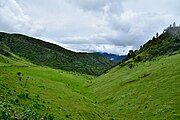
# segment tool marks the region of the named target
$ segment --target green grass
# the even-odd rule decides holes
[[[25,108],[25,110],[30,108],[39,112],[42,116],[46,113],[53,113],[56,119],[64,119],[68,118],[79,119],[90,119],[92,118],[99,119],[101,115],[99,114],[98,107],[96,110],[94,105],[90,99],[84,96],[89,91],[87,87],[93,77],[94,76],[83,75],[72,73],[62,71],[49,68],[33,66],[31,67],[6,66],[5,66],[0,66],[0,82],[1,80],[0,87],[0,100],[8,104],[10,100],[16,99],[20,100],[18,104],[10,104],[13,108],[15,110],[19,112],[23,112]],[[28,89],[29,99],[23,99],[16,96],[22,92],[27,91]],[[23,74],[21,82],[19,79],[17,73],[20,72]],[[27,78],[27,84],[24,89],[25,84]],[[35,107],[31,107],[35,105]]]
[[[129,120],[155,120],[162,119],[173,120],[180,119],[180,107],[179,103],[180,99],[180,64],[179,66],[180,58],[180,54],[170,56],[160,57],[148,62],[137,63],[131,70],[128,66],[121,67],[117,66],[111,70],[106,74],[104,74],[99,77],[95,77],[93,76],[53,69],[46,67],[37,66],[21,60],[13,60],[3,56],[0,56],[0,111],[16,111],[16,116],[33,116],[31,112],[26,112],[32,110],[36,111],[40,117],[53,114],[55,120],[63,119],[84,120],[108,120],[112,119]],[[17,75],[18,71],[22,73],[21,75]]]
[[[118,66],[114,68],[107,74],[105,74],[95,80],[94,81],[91,87],[92,90],[91,93],[98,105],[103,106],[104,108],[104,113],[110,118],[126,120],[128,119],[133,120],[140,120],[144,119],[149,120],[165,119],[172,120],[180,119],[180,103],[179,105],[180,97],[180,64],[179,66],[180,60],[180,54],[168,57],[160,57],[155,60],[148,62],[142,63],[138,63],[135,67],[130,70],[128,66],[122,67]]]
[[[9,58],[1,54],[0,55],[0,67],[3,66],[17,66],[21,67],[19,66],[23,67],[32,66],[36,66],[34,65],[33,64],[28,62],[21,58],[20,58],[17,56],[13,54],[12,53],[13,57],[14,58]]]

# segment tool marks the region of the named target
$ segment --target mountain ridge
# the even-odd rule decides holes
[[[103,57],[96,54],[90,53],[76,53],[71,51],[52,43],[47,42],[20,34],[9,34],[0,32],[0,42],[1,46],[4,46],[4,51],[8,51],[19,56],[24,58],[29,61],[35,64],[40,65],[48,66],[53,68],[66,70],[69,71],[75,71],[81,73],[89,74],[94,75],[98,75],[102,73],[105,70],[113,65],[113,63],[109,60]]]
[[[68,72],[64,70],[57,69],[53,69],[49,67],[32,64],[22,57],[16,55],[18,51],[12,53],[12,47],[5,42],[0,38],[0,47],[3,51],[0,50],[0,113],[0,119],[30,119],[37,120],[41,119],[48,120],[70,119],[75,120],[117,120],[140,120],[144,119],[151,120],[160,120],[164,119],[173,120],[179,120],[180,116],[179,91],[180,81],[180,66],[179,62],[180,58],[180,27],[170,27],[161,35],[153,38],[138,50],[134,51],[130,50],[128,56],[123,61],[116,64],[110,69],[106,71],[100,76],[95,76],[73,72]],[[5,40],[13,43],[14,38],[9,37],[10,38]],[[24,49],[20,47],[15,49],[16,50],[20,49],[20,53]],[[29,44],[22,44],[27,48]],[[21,46],[20,42],[16,47]],[[52,52],[51,49],[44,49]],[[33,48],[31,44],[29,48]],[[39,50],[36,47],[34,50]]]

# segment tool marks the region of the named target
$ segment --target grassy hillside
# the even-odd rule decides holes
[[[132,120],[136,119],[138,120],[145,119],[150,120],[167,119],[178,120],[180,117],[179,103],[180,99],[179,95],[180,79],[180,65],[179,67],[180,53],[172,56],[160,57],[148,62],[137,63],[136,66],[131,69],[127,66],[117,66],[111,70],[106,74],[101,75],[100,77],[96,77],[58,70],[52,69],[50,68],[37,66],[26,62],[19,63],[17,64],[9,62],[10,63],[0,62],[0,119],[6,119],[10,118],[25,119],[27,118],[38,119],[42,118],[46,120],[50,120],[53,119],[58,120],[60,119],[87,120],[91,119],[96,120],[102,119],[103,120],[117,119],[124,120]]]
[[[128,55],[126,59],[121,62],[111,69],[103,73],[106,73],[95,79],[93,84],[90,88],[92,89],[91,94],[94,98],[95,102],[99,105],[104,107],[104,114],[108,116],[107,119],[128,119],[132,120],[139,119],[137,120],[145,119],[149,120],[160,119],[164,119],[173,120],[180,119],[180,107],[179,103],[180,99],[179,95],[180,93],[180,64],[179,66],[180,58],[180,26],[175,26],[173,27],[169,27],[160,35],[157,34],[153,39],[148,41],[145,45],[141,46],[139,50],[130,50]]]
[[[102,72],[113,65],[113,63],[109,60],[108,59],[96,54],[86,53],[76,53],[65,49],[57,45],[42,41],[37,39],[22,35],[18,34],[14,34],[0,33],[0,49],[4,51],[3,53],[0,52],[2,54],[9,57],[7,53],[7,51],[14,54],[19,56],[22,58],[26,59],[26,60],[35,64],[44,66],[48,66],[52,68],[60,69],[68,71],[72,71],[86,74],[97,75],[101,74]]]
[[[103,74],[98,77],[77,73],[80,70],[85,70],[85,73],[91,74],[100,68],[94,68],[93,72],[92,72],[93,62],[101,59],[101,57],[94,57],[88,54],[77,54],[66,50],[58,46],[30,38],[28,42],[28,37],[24,36],[18,35],[1,34],[0,45],[0,119],[5,120],[12,119],[37,120],[41,119],[46,120],[62,120],[66,119],[79,120],[163,120],[180,120],[180,95],[180,52],[179,41],[180,27],[172,27],[174,28],[169,28],[161,35],[145,44],[140,50],[130,51],[128,58]],[[70,70],[75,72],[69,72],[58,69],[54,69],[44,66],[38,66],[46,63],[41,62],[34,64],[27,61],[27,59],[31,62],[31,57],[35,60],[40,59],[38,55],[43,55],[42,57],[44,61],[52,59],[49,63],[57,62],[50,53],[59,55],[63,52],[63,55],[76,55],[74,58],[77,64],[71,61],[67,61],[67,65],[73,65],[69,66]],[[67,60],[71,59],[72,56],[69,56]],[[86,66],[84,60],[88,61]],[[38,52],[41,48],[43,51]],[[85,59],[90,56],[92,58]],[[78,67],[82,67],[82,69],[78,69]],[[92,73],[88,73],[90,69]],[[99,65],[96,62],[95,65]],[[4,35],[7,37],[2,37]],[[76,68],[79,70],[74,70]]]
[[[41,67],[33,65],[28,64],[20,63],[12,65],[10,62],[2,62],[2,55],[0,58],[0,119],[6,120],[10,118],[23,119],[29,119],[38,120],[42,118],[46,120],[57,119],[72,119],[76,120],[87,119],[101,119],[103,115],[101,113],[99,108],[93,103],[91,99],[85,96],[88,90],[87,86],[91,83],[91,80],[95,77],[74,73],[66,72],[61,70],[57,70],[45,67]],[[4,56],[3,61],[9,61]]]
[[[104,74],[93,81],[91,88],[91,94],[94,98],[96,104],[104,107],[103,111],[105,115],[108,115],[107,119],[134,120],[160,120],[158,119],[176,120],[180,119],[180,103],[179,105],[180,98],[179,93],[180,95],[180,64],[179,66],[180,60],[180,54],[176,55],[156,58],[155,60],[143,63],[137,63],[135,67],[131,69],[127,66],[121,67],[122,66],[117,66],[111,70],[106,74]]]

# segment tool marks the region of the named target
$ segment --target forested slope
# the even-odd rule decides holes
[[[44,66],[48,66],[53,68],[82,73],[86,74],[97,75],[101,74],[102,72],[113,65],[111,61],[106,58],[96,54],[90,53],[76,53],[65,49],[57,45],[40,40],[30,37],[18,34],[14,34],[0,33],[0,44],[1,54],[3,54],[7,56],[11,54],[8,53],[12,53],[21,57],[35,64]]]

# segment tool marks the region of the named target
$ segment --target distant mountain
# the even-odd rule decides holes
[[[99,55],[92,53],[76,53],[69,50],[67,50],[57,45],[37,39],[23,35],[17,34],[12,34],[4,33],[0,32],[0,47],[1,51],[0,54],[10,57],[12,53],[18,56],[23,58],[28,61],[38,65],[47,66],[53,68],[76,72],[93,75],[98,75],[102,73],[105,70],[113,65],[114,63],[108,59]]]
[[[106,53],[100,52],[96,52],[96,54],[98,54],[109,59],[110,60],[116,63],[122,61],[125,57],[126,59],[127,55],[123,55],[119,56],[120,55]]]

